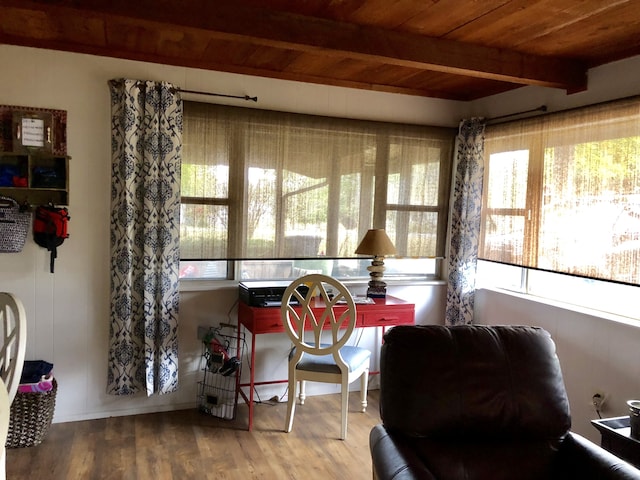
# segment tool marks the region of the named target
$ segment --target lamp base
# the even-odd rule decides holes
[[[370,273],[370,280],[368,283],[367,297],[374,298],[386,298],[386,282],[382,281],[384,269],[384,257],[376,255],[372,261],[372,265],[366,268]]]
[[[369,288],[368,287],[366,296],[369,298],[386,298],[386,288],[382,290],[378,289],[373,289]]]
[[[386,298],[386,283],[378,280],[371,280],[368,284],[367,297],[372,298]]]

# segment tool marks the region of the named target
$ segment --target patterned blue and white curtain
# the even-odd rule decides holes
[[[171,84],[128,80],[110,80],[112,124],[111,249],[111,303],[107,393],[119,395],[166,393],[176,391],[178,384],[178,366],[179,244],[180,184],[182,137],[182,102],[178,91]]]
[[[451,240],[448,263],[449,273],[445,322],[448,325],[469,324],[473,323],[473,313],[475,293],[475,282],[478,251],[478,242],[481,223],[481,213],[484,166],[483,161],[484,133],[485,122],[481,119],[462,120],[459,129],[459,133],[456,140],[456,156],[454,160],[454,179],[452,195],[452,205],[450,219],[450,236]]]

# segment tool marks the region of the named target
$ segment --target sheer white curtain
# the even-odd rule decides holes
[[[453,137],[451,129],[369,122],[256,110],[186,102],[183,169],[181,254],[183,259],[353,257],[359,241],[370,227],[385,228],[402,256],[430,257],[443,255],[446,213],[450,155]]]
[[[485,147],[486,171],[486,192],[483,211],[483,230],[480,254],[483,259],[552,271],[640,285],[640,99],[634,98],[504,124],[487,127]]]

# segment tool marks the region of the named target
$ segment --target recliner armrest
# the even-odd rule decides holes
[[[413,448],[409,445],[405,444],[399,436],[391,436],[382,424],[375,425],[370,433],[370,449],[372,458],[373,470],[373,479],[378,480],[436,480],[429,470],[425,467],[424,463],[417,456]]]
[[[578,478],[582,480],[599,479],[622,480],[640,480],[640,470],[599,446],[576,433],[569,432],[560,447],[558,458],[558,478]]]

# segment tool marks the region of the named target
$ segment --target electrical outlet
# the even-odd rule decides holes
[[[598,412],[602,411],[606,398],[606,394],[603,392],[598,392],[600,391],[593,393],[592,400],[592,404],[596,411]]]

